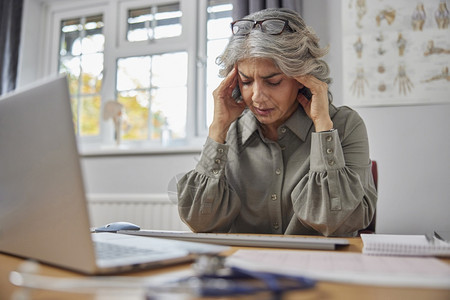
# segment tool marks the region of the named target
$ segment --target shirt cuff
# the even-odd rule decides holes
[[[311,146],[310,164],[310,168],[312,171],[321,172],[329,170],[334,170],[342,168],[345,166],[345,163],[341,144],[337,129],[334,130],[316,133],[312,133]]]
[[[202,173],[209,177],[218,178],[224,176],[225,170],[225,166],[227,161],[227,157],[229,146],[225,144],[218,143],[209,137],[208,136],[202,151],[201,156],[196,168],[196,172]]]

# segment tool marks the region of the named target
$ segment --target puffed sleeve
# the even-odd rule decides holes
[[[310,171],[293,190],[292,197],[294,211],[300,222],[327,236],[348,236],[355,235],[357,231],[366,228],[372,220],[375,210],[377,198],[377,192],[372,178],[368,139],[365,125],[357,113],[347,108],[337,113],[333,119],[336,130],[328,132],[312,133],[311,142]]]
[[[234,219],[238,215],[240,208],[240,201],[237,195],[227,183],[225,175],[225,168],[227,161],[227,156],[229,145],[217,143],[208,137],[204,147],[199,161],[195,169],[189,172],[180,179],[177,185],[178,195],[178,208],[181,219],[195,232],[228,232]]]

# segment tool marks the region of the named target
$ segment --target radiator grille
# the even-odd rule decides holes
[[[189,230],[187,226],[182,222],[178,214],[178,209],[176,205],[170,202],[167,194],[110,194],[91,194],[87,196],[92,228],[104,225],[108,223],[119,221],[125,221],[135,223],[144,229],[165,230]]]

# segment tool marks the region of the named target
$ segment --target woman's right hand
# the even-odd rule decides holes
[[[235,66],[227,76],[213,92],[214,104],[214,113],[213,120],[209,128],[209,137],[219,143],[224,143],[230,124],[239,117],[245,108],[245,104],[242,100],[238,104],[232,96],[232,91],[236,88],[238,81],[237,67]]]

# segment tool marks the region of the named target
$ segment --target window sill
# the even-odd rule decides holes
[[[175,145],[171,146],[153,145],[126,145],[128,144],[118,145],[90,144],[86,145],[79,145],[79,153],[81,157],[90,157],[113,156],[128,156],[151,155],[183,154],[196,153],[200,153],[202,150],[204,141],[201,143],[195,143],[188,145]]]

